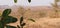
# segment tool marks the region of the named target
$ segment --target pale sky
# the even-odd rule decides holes
[[[28,3],[28,0],[17,0],[19,1],[15,4],[14,1],[15,0],[0,0],[0,5],[7,5],[12,6],[10,5],[17,5],[28,6],[50,6],[52,2],[53,4],[54,0],[32,0],[31,3]]]

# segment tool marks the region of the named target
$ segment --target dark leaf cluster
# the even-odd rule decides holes
[[[20,19],[20,27],[18,24],[17,27],[8,25],[6,24],[13,23],[14,23],[18,21],[16,17],[10,16],[8,15],[11,13],[11,9],[5,9],[2,14],[1,18],[0,19],[1,19],[0,22],[0,28],[5,28],[3,27],[10,28],[23,28],[26,24],[27,23],[23,22],[24,20],[23,15]],[[36,22],[32,19],[28,19],[30,20],[34,22]]]

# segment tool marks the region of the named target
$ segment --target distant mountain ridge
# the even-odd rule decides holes
[[[5,9],[10,7],[7,5],[0,5],[0,9]]]
[[[23,6],[24,9],[29,9],[29,8],[34,11],[44,10],[48,10],[53,8],[49,6]],[[0,9],[4,9],[11,8],[13,10],[19,10],[17,9],[21,6],[17,5],[10,6],[6,5],[0,5]]]

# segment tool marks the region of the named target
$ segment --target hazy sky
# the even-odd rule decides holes
[[[30,4],[29,5],[28,0],[17,0],[19,1],[15,4],[14,1],[15,0],[0,0],[0,5],[10,5],[8,6],[12,5],[16,4],[15,5],[20,5],[29,6],[27,5],[32,6],[51,6],[49,5],[55,1],[53,0],[32,0]]]

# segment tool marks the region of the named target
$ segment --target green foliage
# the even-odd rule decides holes
[[[15,23],[17,20],[17,18],[11,16],[7,16],[7,17],[1,20],[4,24]]]
[[[0,28],[4,28],[4,26],[2,22],[0,20]]]
[[[31,1],[32,0],[28,0],[29,4]]]
[[[10,28],[18,28],[16,27],[21,28],[22,28],[27,24],[22,21],[24,21],[23,18],[24,20],[23,15],[20,19],[20,27],[18,24],[17,27],[8,25],[6,24],[13,23],[17,22],[17,18],[13,17],[14,16],[9,16],[10,12],[11,14],[11,9],[5,9],[2,14],[0,22],[0,28],[5,28],[3,27]],[[32,19],[28,19],[30,20],[34,22],[36,22]]]
[[[17,3],[17,0],[14,0],[15,3]]]
[[[2,16],[2,17],[6,17],[7,16],[11,13],[11,9],[7,9],[3,11]]]
[[[14,0],[15,3],[17,3],[17,0]],[[32,0],[28,0],[29,4],[31,1]]]
[[[18,27],[7,25],[6,24],[6,28],[16,28]]]
[[[6,26],[8,28],[17,28],[13,26],[9,26],[5,24],[13,23],[17,21],[17,18],[16,18],[8,15],[11,13],[11,9],[5,9],[2,14],[0,22],[0,28],[4,28]]]

